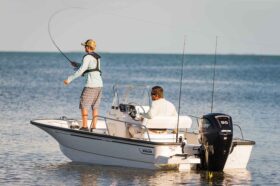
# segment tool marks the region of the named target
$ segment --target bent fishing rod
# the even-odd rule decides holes
[[[74,9],[72,8],[78,9],[84,9],[80,7],[71,7],[71,8],[67,8],[59,10],[52,14],[50,18],[49,17],[48,26],[48,30],[49,36],[53,44],[56,48],[67,60],[71,65],[75,67],[75,63],[77,62],[73,62],[59,47],[56,43],[51,33],[51,22],[54,17],[58,14],[69,9]]]

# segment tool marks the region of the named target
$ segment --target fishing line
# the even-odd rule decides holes
[[[218,40],[218,36],[216,36],[215,52],[214,58],[213,73],[213,77],[212,90],[212,94],[211,109],[211,114],[213,110],[214,93],[215,83],[215,78],[216,64],[217,49]]]
[[[69,63],[72,64],[73,62],[60,48],[57,43],[56,43],[51,31],[51,23],[54,18],[59,14],[70,9],[85,9],[87,8],[79,7],[67,7],[69,8],[65,8],[57,11],[53,13],[50,17],[48,21],[48,33],[51,40],[53,44],[56,48],[61,54],[62,55],[66,58]],[[98,4],[99,5],[102,3]],[[96,5],[95,6],[96,8]]]
[[[182,58],[181,69],[180,85],[179,96],[179,102],[178,111],[177,126],[176,139],[176,143],[178,142],[178,138],[179,120],[180,113],[181,103],[181,95],[182,85],[183,73],[184,65],[185,49],[185,43],[186,37],[184,36],[183,52]]]
[[[58,11],[57,11],[51,15],[50,19],[49,17],[48,26],[48,30],[49,36],[53,44],[62,55],[71,63],[72,63],[72,60],[68,59],[70,58],[68,57],[67,56],[59,47],[56,43],[51,33],[51,22],[54,17],[58,14],[64,11],[71,9],[84,9],[80,7],[71,7],[69,8],[62,9]]]

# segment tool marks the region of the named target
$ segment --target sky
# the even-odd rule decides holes
[[[95,39],[97,43],[97,50],[101,52],[148,53],[182,53],[185,45],[185,53],[214,54],[217,38],[217,54],[249,54],[280,55],[280,26],[279,22],[280,16],[280,0],[274,0],[0,0],[0,51],[57,51],[51,40],[50,35],[63,52],[84,52],[81,43],[90,38]]]

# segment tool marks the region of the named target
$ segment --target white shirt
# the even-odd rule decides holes
[[[168,101],[163,98],[160,98],[160,99],[153,101],[150,110],[149,109],[148,113],[144,114],[143,117],[146,118],[150,119],[157,116],[177,116],[177,112],[175,107],[172,103]]]

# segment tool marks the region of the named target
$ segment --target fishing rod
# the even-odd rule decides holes
[[[176,140],[176,144],[178,142],[178,138],[179,126],[179,118],[180,114],[181,102],[181,97],[182,87],[183,73],[184,65],[185,49],[185,43],[186,37],[184,36],[183,52],[181,65],[181,69],[180,84],[179,99],[178,113],[177,124]]]
[[[218,40],[218,36],[216,36],[215,52],[214,62],[213,69],[213,77],[212,90],[212,94],[211,109],[211,114],[213,110],[214,93],[215,83],[215,78],[216,64],[217,49]]]
[[[50,18],[49,17],[48,26],[48,30],[49,36],[53,44],[57,49],[68,61],[72,66],[76,65],[75,63],[77,62],[73,62],[59,47],[56,43],[51,33],[51,22],[54,17],[58,14],[69,9],[73,8],[80,9],[84,9],[80,7],[69,7],[71,8],[67,8],[59,10],[52,14]]]

